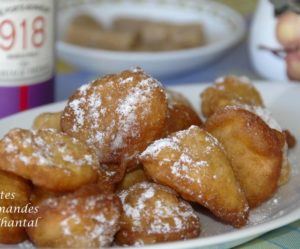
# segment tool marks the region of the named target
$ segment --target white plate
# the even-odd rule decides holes
[[[203,0],[124,0],[94,0],[76,1],[63,0],[61,4],[59,13],[58,38],[57,45],[59,56],[68,62],[80,68],[98,73],[108,73],[120,71],[133,67],[139,66],[152,75],[158,77],[162,77],[182,73],[197,67],[204,66],[218,58],[240,41],[245,32],[245,23],[242,17],[238,13],[226,6],[213,1]],[[121,52],[86,48],[69,44],[62,41],[65,31],[72,18],[81,13],[86,13],[90,14],[104,23],[110,23],[116,17],[121,15],[135,17],[169,21],[174,22],[199,22],[203,24],[206,37],[208,42],[205,46],[178,51],[162,52]]]
[[[298,145],[288,156],[292,164],[292,171],[291,178],[288,184],[280,188],[274,197],[257,209],[251,211],[249,223],[246,227],[238,230],[230,226],[220,223],[204,213],[200,214],[201,221],[203,230],[200,238],[184,241],[160,244],[144,247],[154,249],[180,249],[219,248],[228,248],[240,244],[256,237],[264,233],[280,227],[296,220],[300,219],[300,183],[299,179],[300,159],[300,149]],[[282,128],[289,128],[296,136],[299,143],[300,140],[300,116],[299,112],[300,100],[300,85],[288,84],[260,83],[256,85],[262,94],[267,107],[273,112],[274,116],[282,126]],[[58,111],[63,109],[65,103],[58,103],[39,108],[12,116],[12,117],[0,120],[0,138],[9,130],[15,127],[28,128],[30,127],[35,116],[42,112],[51,111]],[[171,88],[180,92],[190,99],[194,106],[199,110],[200,103],[199,94],[208,85],[204,84],[177,86]]]

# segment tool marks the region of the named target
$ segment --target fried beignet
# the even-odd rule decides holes
[[[102,194],[100,189],[99,192],[94,185],[91,189],[89,185],[75,192],[75,193],[56,198],[50,198],[39,203],[39,213],[27,215],[30,219],[34,219],[41,217],[37,227],[27,228],[26,230],[32,242],[38,247],[61,248],[94,248],[107,247],[111,245],[115,234],[119,228],[119,222],[121,210],[121,204],[118,197],[113,194]]]
[[[136,245],[153,244],[159,242],[182,240],[198,237],[200,230],[200,222],[196,213],[188,203],[177,197],[175,192],[166,187],[152,183],[143,182],[131,186],[130,188],[119,193],[119,196],[123,205],[124,212],[121,216],[120,229],[116,236],[116,243],[120,245]]]
[[[99,165],[97,157],[92,150],[80,141],[54,129],[43,129],[35,131],[19,129],[14,129],[7,134],[0,142],[0,169],[14,173],[24,178],[31,180],[33,184],[50,190],[59,192],[72,191],[86,184],[95,182],[98,177],[97,172]]]
[[[124,159],[131,158],[139,152],[144,150],[152,141],[162,136],[164,130],[167,113],[167,102],[165,93],[160,83],[156,80],[147,75],[140,69],[124,71],[120,73],[106,76],[80,88],[70,99],[62,115],[62,129],[72,136],[84,141],[91,146],[97,151],[100,162],[105,163],[119,164]]]
[[[251,83],[248,79],[241,77],[231,76],[227,76],[227,77],[219,79],[211,86],[201,93],[201,106],[202,112],[205,117],[209,117],[216,111],[223,108],[228,105],[246,104],[249,105],[263,106],[264,104],[259,92],[257,90]]]
[[[273,129],[278,138],[281,143],[282,151],[282,163],[279,180],[278,181],[278,186],[281,186],[287,183],[289,179],[290,171],[290,164],[288,158],[288,143],[287,132],[282,130],[282,129],[278,122],[273,118],[272,114],[268,109],[258,106],[240,105],[236,105],[238,106],[227,106],[226,108],[244,109],[251,112],[256,115],[260,117],[271,129]]]
[[[168,102],[168,117],[166,123],[166,135],[168,135],[172,133],[189,128],[192,125],[201,126],[202,122],[200,118],[193,108],[189,101],[181,94],[171,90],[166,90]]]
[[[36,129],[51,128],[56,129],[61,131],[61,127],[60,123],[62,112],[56,112],[50,113],[50,112],[48,113],[43,113],[36,117],[33,123],[32,128],[38,130]]]
[[[0,171],[0,184],[1,194],[0,205],[1,209],[0,218],[1,222],[0,231],[0,243],[9,244],[14,244],[19,243],[27,239],[25,228],[20,226],[4,225],[12,222],[20,222],[26,218],[24,213],[20,212],[7,212],[3,210],[3,208],[8,209],[20,208],[24,207],[29,204],[30,188],[28,182],[22,178],[15,175],[11,173]]]
[[[210,210],[215,215],[225,222],[231,224],[236,227],[240,227],[246,224],[248,216],[248,205],[244,194],[235,178],[231,165],[222,147],[216,138],[197,126],[191,126],[188,130],[180,131],[164,139],[158,140],[149,146],[141,155],[141,160],[144,166],[146,173],[156,182],[170,187],[182,196],[185,200],[196,202]]]
[[[228,107],[215,113],[209,118],[205,124],[205,129],[216,137],[223,145],[231,162],[233,169],[244,191],[250,207],[256,207],[269,198],[276,191],[279,179],[282,164],[284,139],[282,139],[282,134],[278,131],[273,129],[258,116],[251,112],[237,107]]]
[[[143,182],[149,181],[147,176],[142,168],[139,168],[135,170],[130,172],[127,172],[122,181],[118,184],[117,191],[121,191],[129,188],[134,185],[138,183]]]

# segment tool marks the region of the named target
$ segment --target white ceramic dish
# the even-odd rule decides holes
[[[296,220],[300,219],[300,147],[299,145],[289,153],[289,158],[292,164],[292,171],[291,178],[288,184],[280,188],[274,197],[263,205],[255,210],[251,211],[249,224],[245,227],[239,230],[235,229],[231,226],[225,225],[213,219],[206,214],[200,214],[202,226],[202,233],[200,238],[191,240],[153,245],[144,247],[151,249],[184,249],[217,248],[227,248],[241,244],[262,234],[285,225]],[[300,85],[267,83],[260,83],[256,85],[262,94],[267,107],[273,112],[274,116],[282,126],[284,128],[289,128],[296,136],[299,143],[300,140],[300,115],[298,109],[300,105]],[[30,127],[35,116],[42,112],[53,111],[58,111],[63,109],[65,103],[57,103],[32,110],[4,119],[0,120],[0,138],[9,130],[15,127],[28,128]],[[199,93],[208,86],[204,84],[193,85],[172,87],[172,89],[179,91],[189,98],[197,110],[199,110],[200,101],[199,100]],[[29,249],[28,244],[19,247]],[[2,248],[13,248],[8,246]]]
[[[245,23],[242,17],[238,13],[226,6],[213,1],[203,0],[187,0],[183,1],[179,0],[113,0],[96,0],[76,1],[63,0],[61,4],[58,19],[58,38],[57,47],[59,56],[66,61],[80,68],[101,74],[121,71],[128,68],[139,66],[149,73],[156,77],[162,77],[179,74],[192,69],[206,65],[222,56],[227,51],[239,42],[245,33]],[[80,13],[86,13],[90,14],[105,24],[109,24],[116,17],[121,16],[127,16],[183,23],[192,21],[202,23],[207,41],[207,45],[201,47],[186,49],[180,51],[160,52],[121,52],[86,48],[69,44],[63,41],[64,31],[74,16]]]

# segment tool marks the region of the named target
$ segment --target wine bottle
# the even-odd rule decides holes
[[[54,97],[54,76],[55,58],[54,54],[55,4],[55,0],[0,0],[0,118],[21,111],[44,104],[52,102]]]

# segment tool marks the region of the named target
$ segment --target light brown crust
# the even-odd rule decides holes
[[[237,108],[226,108],[217,112],[210,117],[205,124],[205,129],[216,137],[223,145],[231,162],[233,169],[246,195],[249,205],[253,208],[258,206],[263,202],[272,196],[272,194],[276,191],[281,169],[283,153],[282,154],[283,141],[281,133],[270,128],[261,118],[249,111]]]
[[[119,195],[122,202],[124,211],[121,217],[120,230],[116,236],[116,243],[119,245],[135,245],[154,244],[154,243],[170,241],[181,240],[198,237],[200,230],[200,224],[199,219],[196,213],[188,203],[182,200],[170,189],[153,183],[142,182],[134,185],[127,189],[122,191]]]
[[[60,120],[61,118],[62,112],[49,112],[45,113],[42,113],[36,117],[33,123],[32,127],[37,130],[40,129],[50,128],[59,130],[60,132],[61,130]]]
[[[38,213],[28,215],[28,219],[36,219],[40,217],[37,227],[27,228],[26,230],[32,242],[38,247],[61,248],[94,248],[107,247],[111,246],[115,234],[119,228],[119,222],[121,210],[121,205],[118,197],[113,194],[102,194],[101,189],[98,191],[96,186],[87,186],[71,194],[60,197],[47,199],[41,202],[38,206]]]
[[[97,172],[99,165],[96,155],[84,144],[78,140],[54,129],[45,129],[34,131],[20,129],[16,129],[9,132],[0,142],[0,169],[14,173],[24,178],[31,180],[33,184],[53,191],[61,192],[72,191],[86,184],[95,182],[98,176]]]
[[[118,192],[129,188],[134,185],[141,182],[145,182],[149,181],[149,180],[145,173],[143,168],[139,168],[129,172],[127,172],[121,182],[118,184],[117,189]]]
[[[22,208],[30,204],[29,199],[31,189],[28,182],[22,178],[8,172],[0,171],[0,188],[1,192],[5,194],[0,200],[0,208],[18,207]],[[9,244],[16,244],[21,242],[27,239],[25,228],[16,226],[7,227],[3,225],[4,226],[0,226],[0,243]],[[12,212],[14,213],[5,213],[5,211],[1,211],[0,215],[0,219],[6,220],[7,224],[11,221],[22,221],[26,218],[24,213]]]
[[[98,173],[99,177],[98,178],[97,185],[104,191],[111,193],[115,192],[116,188],[116,187],[123,179],[126,172],[126,165],[121,163],[120,165],[118,164],[100,164],[99,170]]]
[[[166,90],[168,102],[168,117],[166,123],[165,133],[166,136],[171,134],[171,133],[186,129],[193,125],[200,126],[202,125],[202,122],[199,116],[193,108],[190,102],[181,94],[177,92],[168,89]]]
[[[124,159],[133,158],[135,154],[145,149],[148,144],[162,135],[167,114],[167,102],[164,90],[159,82],[147,75],[140,69],[126,71],[116,74],[106,76],[82,87],[73,94],[68,103],[63,113],[61,123],[63,130],[72,136],[81,140],[94,147],[98,155],[100,162],[118,164]]]
[[[146,172],[154,181],[172,188],[186,200],[196,202],[210,210],[215,215],[225,222],[237,227],[240,227],[246,224],[248,216],[248,204],[238,182],[236,180],[228,158],[217,140],[201,128],[193,126],[187,130],[178,132],[165,139],[158,140],[148,147],[141,155],[141,160],[144,166]]]
[[[205,90],[201,93],[201,106],[202,112],[206,118],[208,117],[218,110],[223,108],[228,105],[239,105],[244,104],[248,105],[263,106],[264,104],[259,92],[257,90],[247,79],[240,78],[235,76],[227,76],[227,77],[220,79],[213,85]]]

